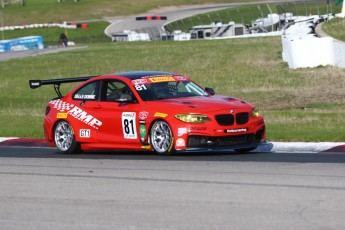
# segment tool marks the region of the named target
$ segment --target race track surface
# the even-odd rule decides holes
[[[265,152],[245,154],[225,153],[209,154],[205,153],[181,154],[169,157],[158,156],[150,153],[122,152],[89,152],[78,155],[59,155],[54,148],[40,147],[15,147],[1,146],[0,151],[0,229],[189,229],[345,229],[344,215],[345,211],[345,177],[344,172],[345,154],[338,152],[310,153],[283,153]]]

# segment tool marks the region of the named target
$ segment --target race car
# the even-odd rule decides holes
[[[158,71],[135,71],[131,72],[120,72],[97,76],[66,78],[47,80],[30,80],[29,83],[32,90],[43,85],[53,84],[58,97],[50,101],[46,108],[44,123],[44,133],[47,141],[61,153],[66,154],[79,153],[86,150],[148,150],[163,155],[169,155],[175,152],[226,150],[234,150],[240,152],[246,152],[254,150],[266,137],[265,122],[253,105],[237,98],[226,96],[216,95],[212,88],[203,88],[191,79],[180,74]],[[59,85],[73,82],[83,82],[64,97],[61,93]]]

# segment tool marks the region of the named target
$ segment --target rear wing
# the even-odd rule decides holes
[[[60,91],[60,85],[63,83],[69,83],[86,81],[97,76],[87,76],[85,77],[67,78],[56,79],[44,80],[29,80],[29,84],[31,89],[35,89],[40,87],[43,85],[49,85],[53,84],[54,85],[54,89],[57,94],[59,98],[63,97]]]

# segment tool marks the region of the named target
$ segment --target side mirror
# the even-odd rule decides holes
[[[215,95],[215,92],[213,88],[207,87],[205,89],[206,93],[207,92],[211,95]]]
[[[128,103],[133,102],[133,99],[131,95],[125,94],[121,94],[120,98],[119,98],[114,101],[118,102],[122,102],[126,103],[126,102]]]

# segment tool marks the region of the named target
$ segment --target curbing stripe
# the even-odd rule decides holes
[[[289,153],[293,152],[314,153],[326,152],[330,152],[335,148],[339,149],[343,149],[345,153],[345,149],[340,146],[345,146],[345,143],[341,142],[266,142],[259,146],[256,150],[256,151],[263,152],[289,152]]]
[[[49,146],[48,142],[44,139],[34,138],[0,138],[0,146],[11,146],[30,147],[49,147]]]

